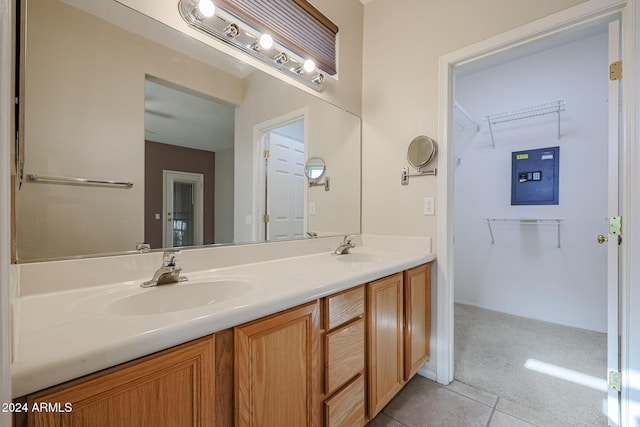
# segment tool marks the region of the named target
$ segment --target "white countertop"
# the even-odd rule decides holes
[[[18,397],[94,372],[289,308],[434,260],[429,248],[404,250],[365,247],[355,248],[354,253],[376,253],[378,260],[371,262],[345,262],[326,252],[192,272],[182,270],[190,281],[176,285],[170,284],[161,286],[187,286],[205,281],[225,279],[241,280],[251,284],[251,288],[242,295],[204,306],[166,313],[137,315],[114,314],[109,308],[116,301],[136,294],[153,292],[161,289],[141,288],[139,280],[120,283],[43,293],[14,298],[13,303],[14,337],[14,360],[12,366],[13,396]]]

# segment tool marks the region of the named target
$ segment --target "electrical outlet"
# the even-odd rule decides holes
[[[250,215],[246,215],[245,218],[245,225],[251,225],[252,223],[252,216]]]
[[[424,199],[424,215],[428,215],[431,216],[435,215],[435,206],[434,198],[432,197],[427,197],[425,198]]]

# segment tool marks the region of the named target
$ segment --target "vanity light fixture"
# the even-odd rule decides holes
[[[236,38],[239,34],[239,29],[237,25],[232,23],[228,25],[227,26],[224,30],[225,35],[230,38]]]
[[[264,63],[277,69],[297,81],[318,91],[322,90],[326,77],[321,73],[312,75],[317,68],[314,60],[304,58],[280,44],[270,34],[257,32],[255,28],[245,23],[221,7],[216,7],[211,0],[179,0],[178,6],[180,14],[189,26],[202,32]],[[273,49],[277,49],[280,53],[274,56]]]
[[[288,62],[289,60],[287,55],[283,52],[280,52],[275,58],[274,56],[274,60],[277,64],[282,65]]]
[[[259,42],[260,41],[254,41],[253,43],[249,45],[249,49],[250,49],[257,53],[258,51],[259,53],[262,49],[262,48]]]

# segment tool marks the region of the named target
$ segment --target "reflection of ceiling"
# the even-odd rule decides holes
[[[293,138],[298,139],[296,140],[304,141],[304,120],[298,120],[285,125],[284,125],[272,130],[272,132]]]
[[[145,139],[157,142],[210,151],[217,151],[232,148],[234,144],[234,131],[235,111],[233,107],[216,102],[208,98],[172,88],[147,80],[145,84]]]
[[[191,38],[177,31],[127,7],[115,1],[95,0],[62,0],[63,2],[114,24],[129,31],[161,44],[192,58],[205,63],[240,78],[245,78],[256,70],[251,66],[203,43],[194,43]],[[178,14],[176,5],[176,15]]]

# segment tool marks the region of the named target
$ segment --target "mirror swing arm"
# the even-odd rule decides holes
[[[413,139],[413,140],[409,145],[407,152],[407,160],[418,172],[410,175],[408,167],[403,167],[401,173],[401,185],[409,185],[409,177],[430,176],[437,176],[437,167],[430,170],[422,170],[435,160],[437,152],[437,144],[435,140],[427,136],[421,135]]]
[[[423,171],[418,169],[418,173],[410,174],[409,172],[409,168],[407,167],[403,167],[401,173],[401,184],[404,185],[408,185],[409,183],[409,177],[432,176],[437,176],[437,168],[430,170]]]
[[[315,180],[309,179],[309,187],[324,186],[325,191],[330,191],[330,177],[326,176],[324,180],[324,182],[318,182],[318,180]]]

